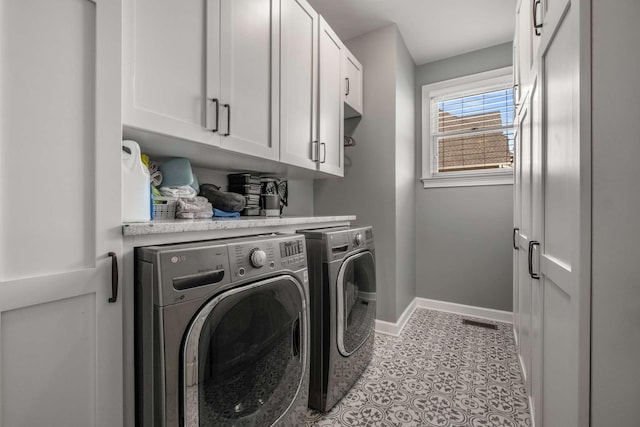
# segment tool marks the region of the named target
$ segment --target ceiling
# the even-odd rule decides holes
[[[513,40],[516,0],[309,0],[310,4],[321,14],[342,40],[347,40],[393,23],[397,25],[414,60],[418,65],[503,43]]]

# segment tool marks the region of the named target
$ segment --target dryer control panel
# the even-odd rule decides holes
[[[235,281],[279,270],[298,270],[306,267],[306,250],[304,236],[288,235],[286,236],[275,236],[270,239],[240,239],[236,242],[228,244],[231,278]]]

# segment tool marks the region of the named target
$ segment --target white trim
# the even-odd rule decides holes
[[[472,306],[448,302],[429,299],[416,297],[415,299],[417,308],[425,308],[433,310],[446,312],[483,319],[488,320],[513,324],[513,313],[511,312],[504,311],[481,307]]]
[[[406,308],[398,320],[394,323],[386,321],[380,320],[375,319],[375,332],[396,336],[400,335],[406,323],[411,316],[415,310],[416,306],[416,299],[414,298],[411,302]]]
[[[406,324],[416,308],[424,308],[436,311],[446,312],[466,316],[492,321],[513,324],[513,313],[509,312],[481,307],[460,304],[423,298],[415,297],[406,308],[398,320],[394,323],[376,319],[375,322],[375,332],[396,336],[400,335]]]
[[[505,78],[513,77],[512,66],[498,69],[434,83],[422,86],[421,110],[422,130],[422,179],[425,188],[441,187],[492,185],[501,185],[513,183],[513,174],[511,170],[498,173],[501,177],[497,177],[495,172],[488,173],[481,170],[468,174],[469,176],[459,175],[437,176],[431,172],[431,161],[434,157],[430,125],[431,121],[430,110],[430,100],[435,95],[440,95],[448,91],[456,91],[474,86],[481,82],[494,83]],[[433,184],[428,182],[433,180]],[[485,177],[483,174],[490,175]]]
[[[471,176],[434,176],[430,178],[422,178],[424,188],[452,187],[471,186],[502,185],[512,185],[514,182],[514,177],[511,171],[509,173],[491,174],[479,174]]]

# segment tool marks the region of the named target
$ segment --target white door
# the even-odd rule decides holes
[[[216,0],[209,4],[220,3],[220,96],[219,129],[222,147],[230,150],[263,158],[279,160],[279,41],[279,0]],[[215,69],[211,77],[218,77]]]
[[[516,189],[520,205],[519,209],[520,219],[517,242],[519,249],[517,272],[518,298],[517,304],[518,318],[518,351],[523,372],[527,392],[530,393],[531,351],[531,328],[532,308],[531,303],[532,293],[530,272],[528,262],[528,251],[529,245],[532,240],[532,185],[531,166],[532,158],[531,135],[531,119],[529,101],[528,97],[523,101],[525,104],[518,115],[518,129],[520,149],[517,153],[520,168],[517,174]]]
[[[590,211],[590,188],[589,164],[581,162],[588,154],[589,146],[581,146],[581,122],[579,31],[580,2],[571,1],[555,28],[543,36],[541,62],[542,80],[542,138],[541,193],[540,246],[534,255],[534,260],[539,257],[540,284],[542,288],[543,300],[542,334],[543,342],[542,350],[543,360],[542,426],[575,427],[589,425],[589,377]]]
[[[345,78],[344,100],[347,104],[344,112],[345,118],[356,117],[362,115],[363,107],[363,71],[362,66],[352,53],[345,47],[343,47],[344,51],[343,60],[343,71]]]
[[[512,234],[512,238],[513,256],[512,254],[513,266],[513,327],[516,346],[519,346],[519,330],[520,326],[519,301],[519,261],[520,255],[519,234],[521,223],[521,171],[522,165],[520,157],[521,150],[520,123],[520,119],[516,123],[514,134],[514,189],[513,193],[514,201],[514,217]]]
[[[516,84],[519,84],[516,98],[516,102],[520,104],[524,101],[524,97],[528,92],[530,88],[530,70],[533,62],[531,17],[532,11],[530,1],[521,0],[516,11],[516,55],[514,59],[518,62]]]
[[[122,319],[121,298],[110,304],[112,260],[108,254],[120,257],[122,250],[120,199],[121,90],[121,7],[118,1],[57,0],[3,0],[0,5],[0,197],[3,201],[0,216],[0,419],[5,427],[58,426],[91,426],[110,427],[122,425]]]
[[[335,175],[343,176],[343,152],[344,148],[343,139],[343,88],[341,66],[343,44],[321,16],[320,20],[319,53],[319,102],[318,133],[319,149],[318,160],[319,170]]]
[[[280,100],[280,160],[285,163],[309,169],[316,169],[318,145],[316,137],[317,114],[318,66],[318,34],[319,16],[305,0],[281,0],[281,38],[280,53],[281,57]]]
[[[123,124],[129,127],[213,145],[220,145],[219,133],[214,132],[216,111],[213,99],[220,97],[220,87],[212,88],[205,84],[205,65],[213,69],[211,61],[219,61],[219,43],[211,44],[211,37],[219,37],[219,0],[196,1],[149,0],[124,0],[123,27],[124,36],[123,67]],[[202,18],[206,8],[208,19]]]
[[[542,239],[540,226],[541,222],[542,172],[542,128],[540,98],[540,91],[538,80],[535,76],[531,86],[529,104],[531,135],[531,198],[533,208],[531,214],[531,241],[536,242]],[[542,333],[543,295],[540,280],[531,278],[530,282],[531,290],[531,329],[530,338],[531,344],[529,382],[530,382],[531,409],[534,422],[541,420],[542,410],[542,358],[543,338]],[[533,249],[539,248],[535,243],[529,246]],[[533,277],[536,271],[532,267]],[[535,259],[532,252],[531,261]],[[523,256],[530,255],[523,252]]]

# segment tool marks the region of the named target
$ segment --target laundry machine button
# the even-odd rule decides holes
[[[238,274],[240,277],[244,276],[246,271],[245,270],[245,269],[241,267],[241,268],[238,269]]]

